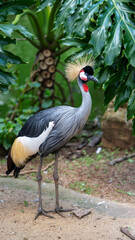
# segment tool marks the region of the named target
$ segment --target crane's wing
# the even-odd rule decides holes
[[[54,123],[55,124],[52,130],[49,134],[45,140],[39,147],[39,154],[43,156],[46,156],[51,153],[55,152],[65,145],[69,140],[79,132],[82,127],[81,122],[80,122],[77,114],[76,113],[77,109],[73,108],[66,108],[66,110],[64,109],[62,109],[62,113],[64,114],[60,114],[60,112],[56,114],[54,113],[55,120]]]
[[[24,125],[19,133],[18,137],[22,137],[20,141],[23,141],[23,145],[25,145],[30,148],[32,153],[39,152],[40,156],[41,155],[47,156],[50,152],[51,154],[60,148],[78,131],[78,127],[79,125],[76,126],[77,121],[73,120],[75,115],[73,113],[76,109],[68,106],[60,106],[41,111],[29,118]]]
[[[63,119],[67,118],[68,113],[71,113],[72,116],[72,110],[73,112],[74,108],[69,106],[57,106],[59,107],[55,107],[47,109],[46,109],[35,114],[28,119],[23,126],[18,135],[18,137],[20,136],[24,136],[34,138],[32,137],[37,137],[49,126],[49,122],[54,122],[54,127],[59,122],[66,121]]]
[[[35,114],[28,119],[23,126],[18,135],[18,137],[20,136],[24,136],[34,138],[32,137],[37,137],[49,126],[49,122],[55,120],[51,120],[51,115],[48,113],[52,111],[52,109],[47,109],[42,111],[41,111]]]

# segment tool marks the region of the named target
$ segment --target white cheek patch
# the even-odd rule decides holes
[[[81,70],[80,73],[80,77],[83,81],[87,81],[87,76],[85,74],[84,70]]]
[[[48,128],[47,128],[37,137],[25,137],[27,136],[18,137],[18,141],[19,141],[24,145],[22,146],[26,147],[31,154],[32,155],[36,154],[38,152],[39,148],[39,147],[45,140],[53,128],[55,124],[54,124],[53,120],[52,122],[49,122],[49,124]]]

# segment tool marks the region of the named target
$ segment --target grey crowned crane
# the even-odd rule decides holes
[[[48,213],[48,211],[45,211],[42,206],[41,182],[42,178],[41,173],[43,158],[47,156],[51,153],[55,153],[55,158],[54,173],[53,175],[55,183],[55,194],[56,200],[55,207],[54,211],[58,213],[66,211],[59,206],[58,181],[58,175],[57,171],[58,165],[58,153],[61,148],[73,137],[79,133],[83,128],[87,120],[91,110],[92,103],[91,98],[87,84],[88,81],[99,81],[93,76],[94,72],[93,69],[88,62],[84,61],[83,62],[75,61],[77,62],[67,64],[66,72],[67,78],[71,81],[77,78],[77,81],[82,94],[82,103],[80,107],[76,108],[69,106],[59,106],[43,110],[35,114],[28,119],[20,131],[17,138],[15,140],[8,155],[7,164],[7,175],[14,171],[14,177],[16,178],[22,168],[24,168],[25,164],[30,160],[37,154],[40,156],[40,161],[38,170],[37,177],[39,196],[39,204],[38,211],[35,217],[35,219],[41,214],[46,216],[51,217]]]

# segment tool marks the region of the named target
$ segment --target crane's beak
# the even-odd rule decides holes
[[[98,79],[91,75],[90,75],[87,77],[88,81],[93,81],[98,82]]]

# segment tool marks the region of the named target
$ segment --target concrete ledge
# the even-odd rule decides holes
[[[66,189],[60,186],[60,202],[62,206],[75,207],[79,207],[88,209],[92,209],[101,214],[102,214],[115,217],[128,218],[135,218],[135,206],[128,204],[118,203],[111,201],[94,197],[90,195],[78,193],[72,190],[68,189]],[[38,194],[37,183],[34,181],[30,180],[26,180],[10,178],[6,177],[8,178],[0,178],[0,189],[11,189],[14,191],[24,191],[33,194],[37,194],[37,198],[38,198]],[[42,187],[43,200],[45,198],[46,202],[50,203],[50,201],[54,202],[54,184],[48,184],[50,183],[44,184],[43,182]]]

